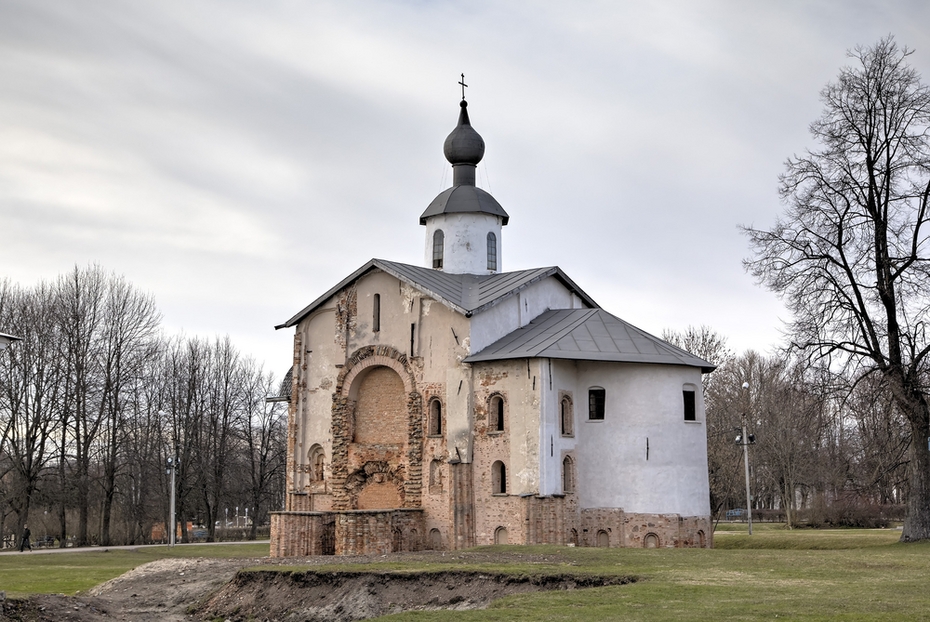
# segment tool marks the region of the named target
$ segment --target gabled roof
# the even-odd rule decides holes
[[[379,259],[372,259],[284,323],[276,326],[276,329],[292,327],[321,306],[336,293],[367,273],[379,269],[395,277],[454,310],[468,317],[492,307],[508,297],[545,278],[554,277],[580,298],[589,307],[599,306],[558,267],[548,267],[486,275],[462,274],[450,274],[438,270]]]
[[[516,330],[480,351],[465,358],[463,362],[469,363],[520,358],[541,358],[683,365],[700,368],[705,374],[714,370],[714,365],[641,330],[599,308],[589,309],[550,310],[537,317],[526,326]]]

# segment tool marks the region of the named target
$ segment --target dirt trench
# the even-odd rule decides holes
[[[291,572],[243,571],[211,597],[198,612],[208,619],[217,617],[234,622],[250,620],[288,620],[312,622],[347,622],[366,619],[403,611],[444,609],[461,610],[484,608],[494,600],[508,595],[546,590],[568,590],[629,583],[633,579],[626,577],[583,577],[567,575],[514,575],[464,571],[419,572],[413,573],[326,572]]]

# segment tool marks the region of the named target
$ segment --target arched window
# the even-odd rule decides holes
[[[429,473],[429,494],[441,494],[443,491],[443,482],[442,461],[434,459],[430,462]]]
[[[442,535],[439,529],[434,528],[429,531],[428,547],[432,550],[442,550],[443,546]]]
[[[489,430],[492,432],[503,432],[505,428],[505,404],[502,395],[493,395],[489,402]]]
[[[310,481],[322,481],[324,478],[324,466],[325,454],[323,449],[319,444],[315,444],[311,448],[308,456]]]
[[[496,235],[492,232],[487,233],[487,270],[498,270],[497,251],[497,242]]]
[[[606,392],[604,388],[591,388],[589,391],[589,420],[605,420]]]
[[[380,332],[380,294],[374,294],[373,299],[373,309],[372,328],[373,332]]]
[[[574,492],[574,483],[575,479],[574,472],[574,462],[570,456],[565,456],[563,460],[562,467],[563,493],[569,493]]]
[[[492,466],[492,494],[507,494],[506,475],[506,467],[502,461],[495,461]]]
[[[683,413],[685,421],[696,421],[696,389],[695,385],[685,384],[682,391],[683,399]]]
[[[441,401],[437,398],[433,398],[429,403],[429,413],[427,433],[431,436],[438,436],[442,434],[442,408]]]
[[[503,526],[499,526],[495,531],[494,536],[494,544],[501,545],[505,545],[509,543],[509,537],[507,529]]]
[[[609,547],[609,535],[607,531],[603,530],[599,530],[596,535],[596,546],[605,548]]]
[[[560,411],[561,433],[564,436],[573,436],[573,410],[571,398],[565,395],[560,402]]]
[[[643,548],[659,548],[660,544],[659,537],[654,533],[648,533],[643,540]]]
[[[434,233],[433,240],[433,252],[432,267],[435,269],[443,269],[444,234],[442,230],[437,229]]]

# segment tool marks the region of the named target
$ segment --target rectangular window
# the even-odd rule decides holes
[[[589,389],[589,420],[604,420],[605,417],[606,390],[598,388]]]
[[[696,421],[696,410],[695,391],[691,390],[683,390],[684,418],[685,421]]]

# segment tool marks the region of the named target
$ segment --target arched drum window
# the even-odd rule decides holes
[[[435,269],[443,269],[443,264],[444,238],[444,234],[442,230],[437,229],[434,233],[433,240],[432,267]]]
[[[487,233],[487,269],[496,271],[498,269],[497,246],[497,242],[496,235],[492,232]]]

